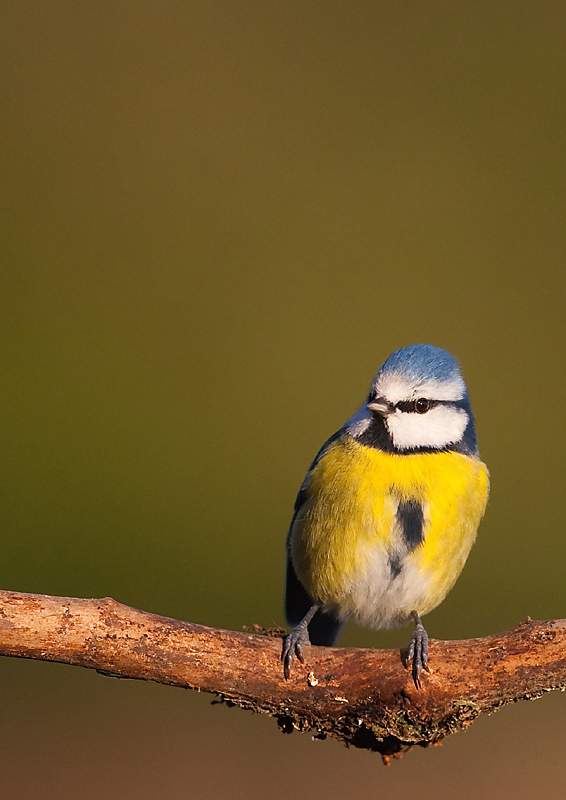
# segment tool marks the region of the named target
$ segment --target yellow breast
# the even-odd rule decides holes
[[[487,501],[489,482],[487,469],[480,459],[453,452],[410,454],[391,454],[360,444],[347,435],[331,444],[310,474],[306,488],[306,500],[299,509],[291,530],[291,556],[297,574],[314,601],[344,618],[355,618],[363,625],[382,627],[402,621],[414,610],[424,615],[442,601],[461,571],[473,542]],[[396,516],[399,502],[417,501],[423,509],[423,542],[414,549],[403,549],[403,533]],[[391,569],[391,555],[400,549],[404,553],[401,571],[396,576]]]

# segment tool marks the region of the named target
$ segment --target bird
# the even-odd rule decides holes
[[[304,647],[309,644],[332,646],[347,620],[377,630],[401,626],[413,621],[415,626],[405,660],[417,690],[422,687],[422,670],[429,672],[428,635],[421,619],[444,599],[463,569],[483,517],[489,493],[489,471],[480,458],[469,395],[457,359],[443,348],[419,343],[396,350],[379,369],[363,405],[319,450],[298,492],[286,545],[287,558],[285,608],[287,623],[294,629],[284,638],[281,657],[285,679],[289,678],[294,657],[304,663]]]

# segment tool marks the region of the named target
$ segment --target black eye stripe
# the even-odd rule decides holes
[[[414,413],[423,413],[439,405],[454,405],[451,401],[432,400],[428,398],[417,398],[416,400],[408,401],[401,401],[395,404],[395,408],[399,409],[400,411]],[[417,406],[420,405],[425,401],[426,405],[422,409]]]
[[[438,406],[442,406],[460,409],[469,410],[469,401],[467,396],[459,400],[444,400],[419,397],[414,400],[406,401],[399,401],[396,403],[390,403],[391,408],[399,409],[402,412],[417,413],[423,414],[427,411]],[[366,403],[370,403],[378,398],[375,391],[370,391]],[[418,401],[424,401],[428,404],[425,412],[424,407],[420,412],[417,406]]]

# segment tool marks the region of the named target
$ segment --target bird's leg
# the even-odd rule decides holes
[[[422,623],[419,615],[415,610],[410,613],[416,625],[416,627],[413,633],[408,653],[408,664],[412,664],[412,677],[417,689],[421,689],[421,683],[420,676],[422,669],[429,672],[428,659],[428,635]]]
[[[282,653],[281,658],[284,668],[284,675],[286,679],[289,679],[291,667],[295,654],[300,662],[304,664],[303,647],[310,644],[308,632],[308,626],[315,614],[319,610],[319,605],[313,605],[299,624],[295,627],[291,633],[287,635],[283,641]]]

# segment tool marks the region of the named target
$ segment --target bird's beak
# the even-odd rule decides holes
[[[386,417],[391,414],[394,410],[394,405],[384,398],[378,398],[380,397],[374,399],[370,402],[368,402],[367,407],[374,413],[378,414],[383,417]]]

